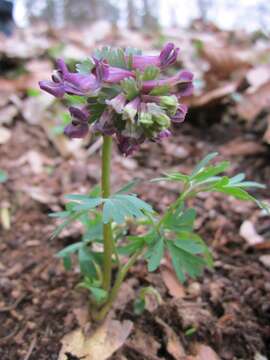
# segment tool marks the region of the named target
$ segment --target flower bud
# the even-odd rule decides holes
[[[172,96],[160,96],[160,105],[167,110],[170,115],[173,116],[175,115],[177,110],[178,104],[178,100],[176,96],[174,95]]]

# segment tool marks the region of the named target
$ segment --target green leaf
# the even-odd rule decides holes
[[[177,238],[174,242],[175,246],[176,246],[181,249],[192,254],[200,254],[204,253],[206,246],[203,242],[201,238],[196,234],[185,231],[181,231],[176,234]]]
[[[95,267],[93,261],[94,260],[92,255],[90,251],[87,247],[87,246],[84,245],[79,248],[78,259],[80,267],[80,270],[83,275],[91,277],[95,277],[96,273]]]
[[[127,78],[121,81],[121,86],[128,100],[131,100],[135,98],[139,93],[139,89],[138,89],[136,81],[132,78]]]
[[[172,259],[172,263],[175,270],[177,276],[181,283],[186,280],[186,275],[189,275],[192,279],[200,275],[201,275],[203,269],[206,264],[204,259],[196,255],[194,255],[178,247],[171,241],[167,241],[166,243],[170,254]]]
[[[164,254],[164,239],[161,237],[159,237],[157,241],[155,243],[151,244],[151,246],[145,256],[147,257],[148,261],[148,271],[152,272],[156,270],[159,266]]]
[[[163,223],[164,227],[170,230],[177,231],[181,230],[182,231],[192,231],[194,222],[196,217],[196,213],[195,209],[191,208],[188,209],[181,212],[177,211],[173,213],[169,212],[167,216],[164,217],[164,221]]]
[[[158,96],[167,95],[169,93],[170,89],[168,85],[162,85],[164,86],[159,86],[154,88],[149,94],[149,95]]]
[[[210,166],[200,171],[195,175],[191,176],[191,178],[193,181],[200,182],[219,174],[225,171],[230,165],[231,164],[227,161],[224,161],[215,166]]]
[[[103,227],[101,223],[99,223],[92,226],[89,226],[88,230],[86,232],[83,236],[83,242],[87,243],[92,242],[96,240],[100,240],[103,239]]]
[[[1,170],[0,171],[0,183],[3,183],[7,181],[8,177],[7,173],[5,171]]]
[[[64,257],[71,255],[69,254],[75,253],[79,250],[82,245],[83,245],[82,242],[77,242],[70,245],[69,245],[57,253],[56,256],[59,258],[66,258]]]
[[[121,255],[129,255],[133,254],[144,246],[145,242],[145,241],[144,237],[134,236],[130,236],[127,238],[129,242],[130,243],[126,245],[118,248],[118,253]]]
[[[119,224],[124,223],[126,217],[130,216],[138,218],[139,217],[143,217],[144,215],[143,211],[150,212],[154,212],[151,206],[142,200],[133,195],[120,194],[116,194],[107,199],[104,199],[103,216],[103,221],[105,224],[112,220]]]
[[[243,180],[245,179],[245,175],[244,173],[240,173],[234,176],[235,177],[230,178],[230,185],[233,185],[239,183]]]
[[[108,296],[108,292],[103,289],[91,286],[90,285],[89,289],[91,292],[92,297],[93,297],[98,304],[102,303],[106,300]]]
[[[246,200],[255,201],[256,203],[256,199],[247,192],[244,190],[238,187],[232,186],[215,186],[215,190],[219,192],[226,193],[224,194],[230,195],[238,199],[242,200]]]
[[[140,298],[135,299],[134,303],[133,304],[133,308],[134,312],[136,315],[140,315],[144,312],[146,304],[146,302],[144,298],[138,297]]]
[[[66,101],[67,99],[68,104],[73,105],[83,104],[87,104],[86,98],[78,95],[70,95],[66,94],[65,97]]]
[[[206,165],[218,155],[217,151],[209,154],[200,161],[194,169],[191,175],[193,177],[198,174],[201,170],[205,168]]]
[[[69,271],[70,270],[72,269],[72,262],[70,256],[67,256],[63,258],[63,263],[65,270]]]
[[[90,210],[100,205],[103,201],[103,199],[101,198],[88,198],[87,200],[83,200],[81,203],[81,204],[74,206],[74,209],[75,211]]]
[[[101,49],[96,50],[94,56],[99,59],[106,59],[110,65],[115,67],[127,69],[129,67],[128,66],[125,59],[125,54],[123,50],[124,49],[118,48],[114,49],[110,47],[104,47]]]
[[[90,74],[95,65],[93,61],[89,58],[78,64],[76,64],[76,71],[81,74]]]
[[[264,189],[267,187],[263,184],[251,181],[244,181],[246,182],[242,182],[236,183],[235,182],[234,187],[249,188],[259,188]],[[229,184],[231,185],[231,181]]]
[[[143,81],[148,81],[156,79],[159,75],[160,73],[160,69],[154,66],[148,66],[144,71],[142,78]]]
[[[48,214],[49,217],[56,218],[64,218],[69,217],[70,213],[69,211],[59,211],[61,212],[56,212]]]

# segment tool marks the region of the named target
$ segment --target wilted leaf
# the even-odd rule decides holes
[[[258,234],[255,228],[253,223],[250,221],[247,220],[243,222],[240,228],[240,236],[241,236],[246,240],[249,245],[255,245],[264,242],[264,238]]]
[[[269,108],[270,100],[270,80],[259,87],[256,91],[252,92],[246,92],[243,96],[242,100],[236,107],[236,111],[239,116],[244,119],[248,121],[255,119],[263,110]]]
[[[155,319],[158,324],[161,325],[165,332],[167,340],[167,345],[166,345],[168,353],[176,360],[184,359],[185,353],[185,352],[184,348],[180,341],[179,337],[172,328],[161,319],[157,317]]]
[[[206,345],[202,344],[196,344],[195,348],[196,354],[196,355],[194,358],[194,360],[220,360],[219,356],[216,353],[212,348]]]
[[[161,269],[161,274],[163,281],[169,292],[171,296],[173,296],[175,298],[182,298],[186,295],[184,286],[180,283],[176,276],[174,271],[172,271],[169,267],[165,266],[162,266]]]
[[[91,336],[85,336],[80,328],[64,336],[62,340],[62,347],[59,355],[58,360],[66,360],[66,352],[70,353],[75,357],[82,358],[85,360],[106,360],[123,345],[130,334],[133,327],[132,321],[126,320],[122,322],[122,323],[116,320],[107,319]]]

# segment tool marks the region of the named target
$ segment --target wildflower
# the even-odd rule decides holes
[[[57,69],[53,74],[51,81],[40,81],[41,88],[57,97],[63,97],[65,93],[78,95],[84,97],[88,105],[82,109],[71,107],[72,122],[65,129],[65,134],[71,138],[85,136],[89,130],[89,124],[91,124],[91,131],[103,135],[113,136],[116,140],[120,151],[127,156],[135,152],[145,140],[159,141],[171,135],[171,125],[183,122],[187,112],[187,106],[181,103],[182,97],[191,95],[193,90],[193,74],[187,70],[183,70],[167,78],[163,73],[164,69],[174,64],[180,50],[171,43],[167,43],[158,56],[149,56],[139,55],[137,51],[125,52],[120,49],[114,50],[107,47],[95,54],[81,71],[78,67],[78,72],[70,72],[62,59],[57,61]]]
[[[81,109],[74,107],[70,107],[69,110],[70,113],[72,118],[72,122],[65,127],[64,132],[69,138],[81,138],[87,135],[87,134],[89,130],[89,126],[88,122],[89,114],[88,110],[85,108],[81,108]]]

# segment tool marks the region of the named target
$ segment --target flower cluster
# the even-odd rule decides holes
[[[65,94],[83,96],[86,101],[84,107],[69,107],[72,121],[65,129],[65,134],[71,138],[80,138],[85,136],[89,130],[94,133],[114,136],[122,153],[126,155],[132,154],[147,139],[157,141],[171,135],[170,128],[172,123],[180,123],[184,121],[188,108],[180,102],[182,97],[191,95],[193,90],[192,80],[193,76],[191,72],[183,70],[170,77],[163,76],[164,70],[176,62],[179,49],[169,42],[157,56],[144,56],[138,50],[132,49],[123,50],[119,49],[104,48],[98,51],[89,59],[77,66],[77,72],[70,72],[63,60],[57,60],[57,68],[54,72],[50,81],[40,81],[40,88],[61,99]]]

